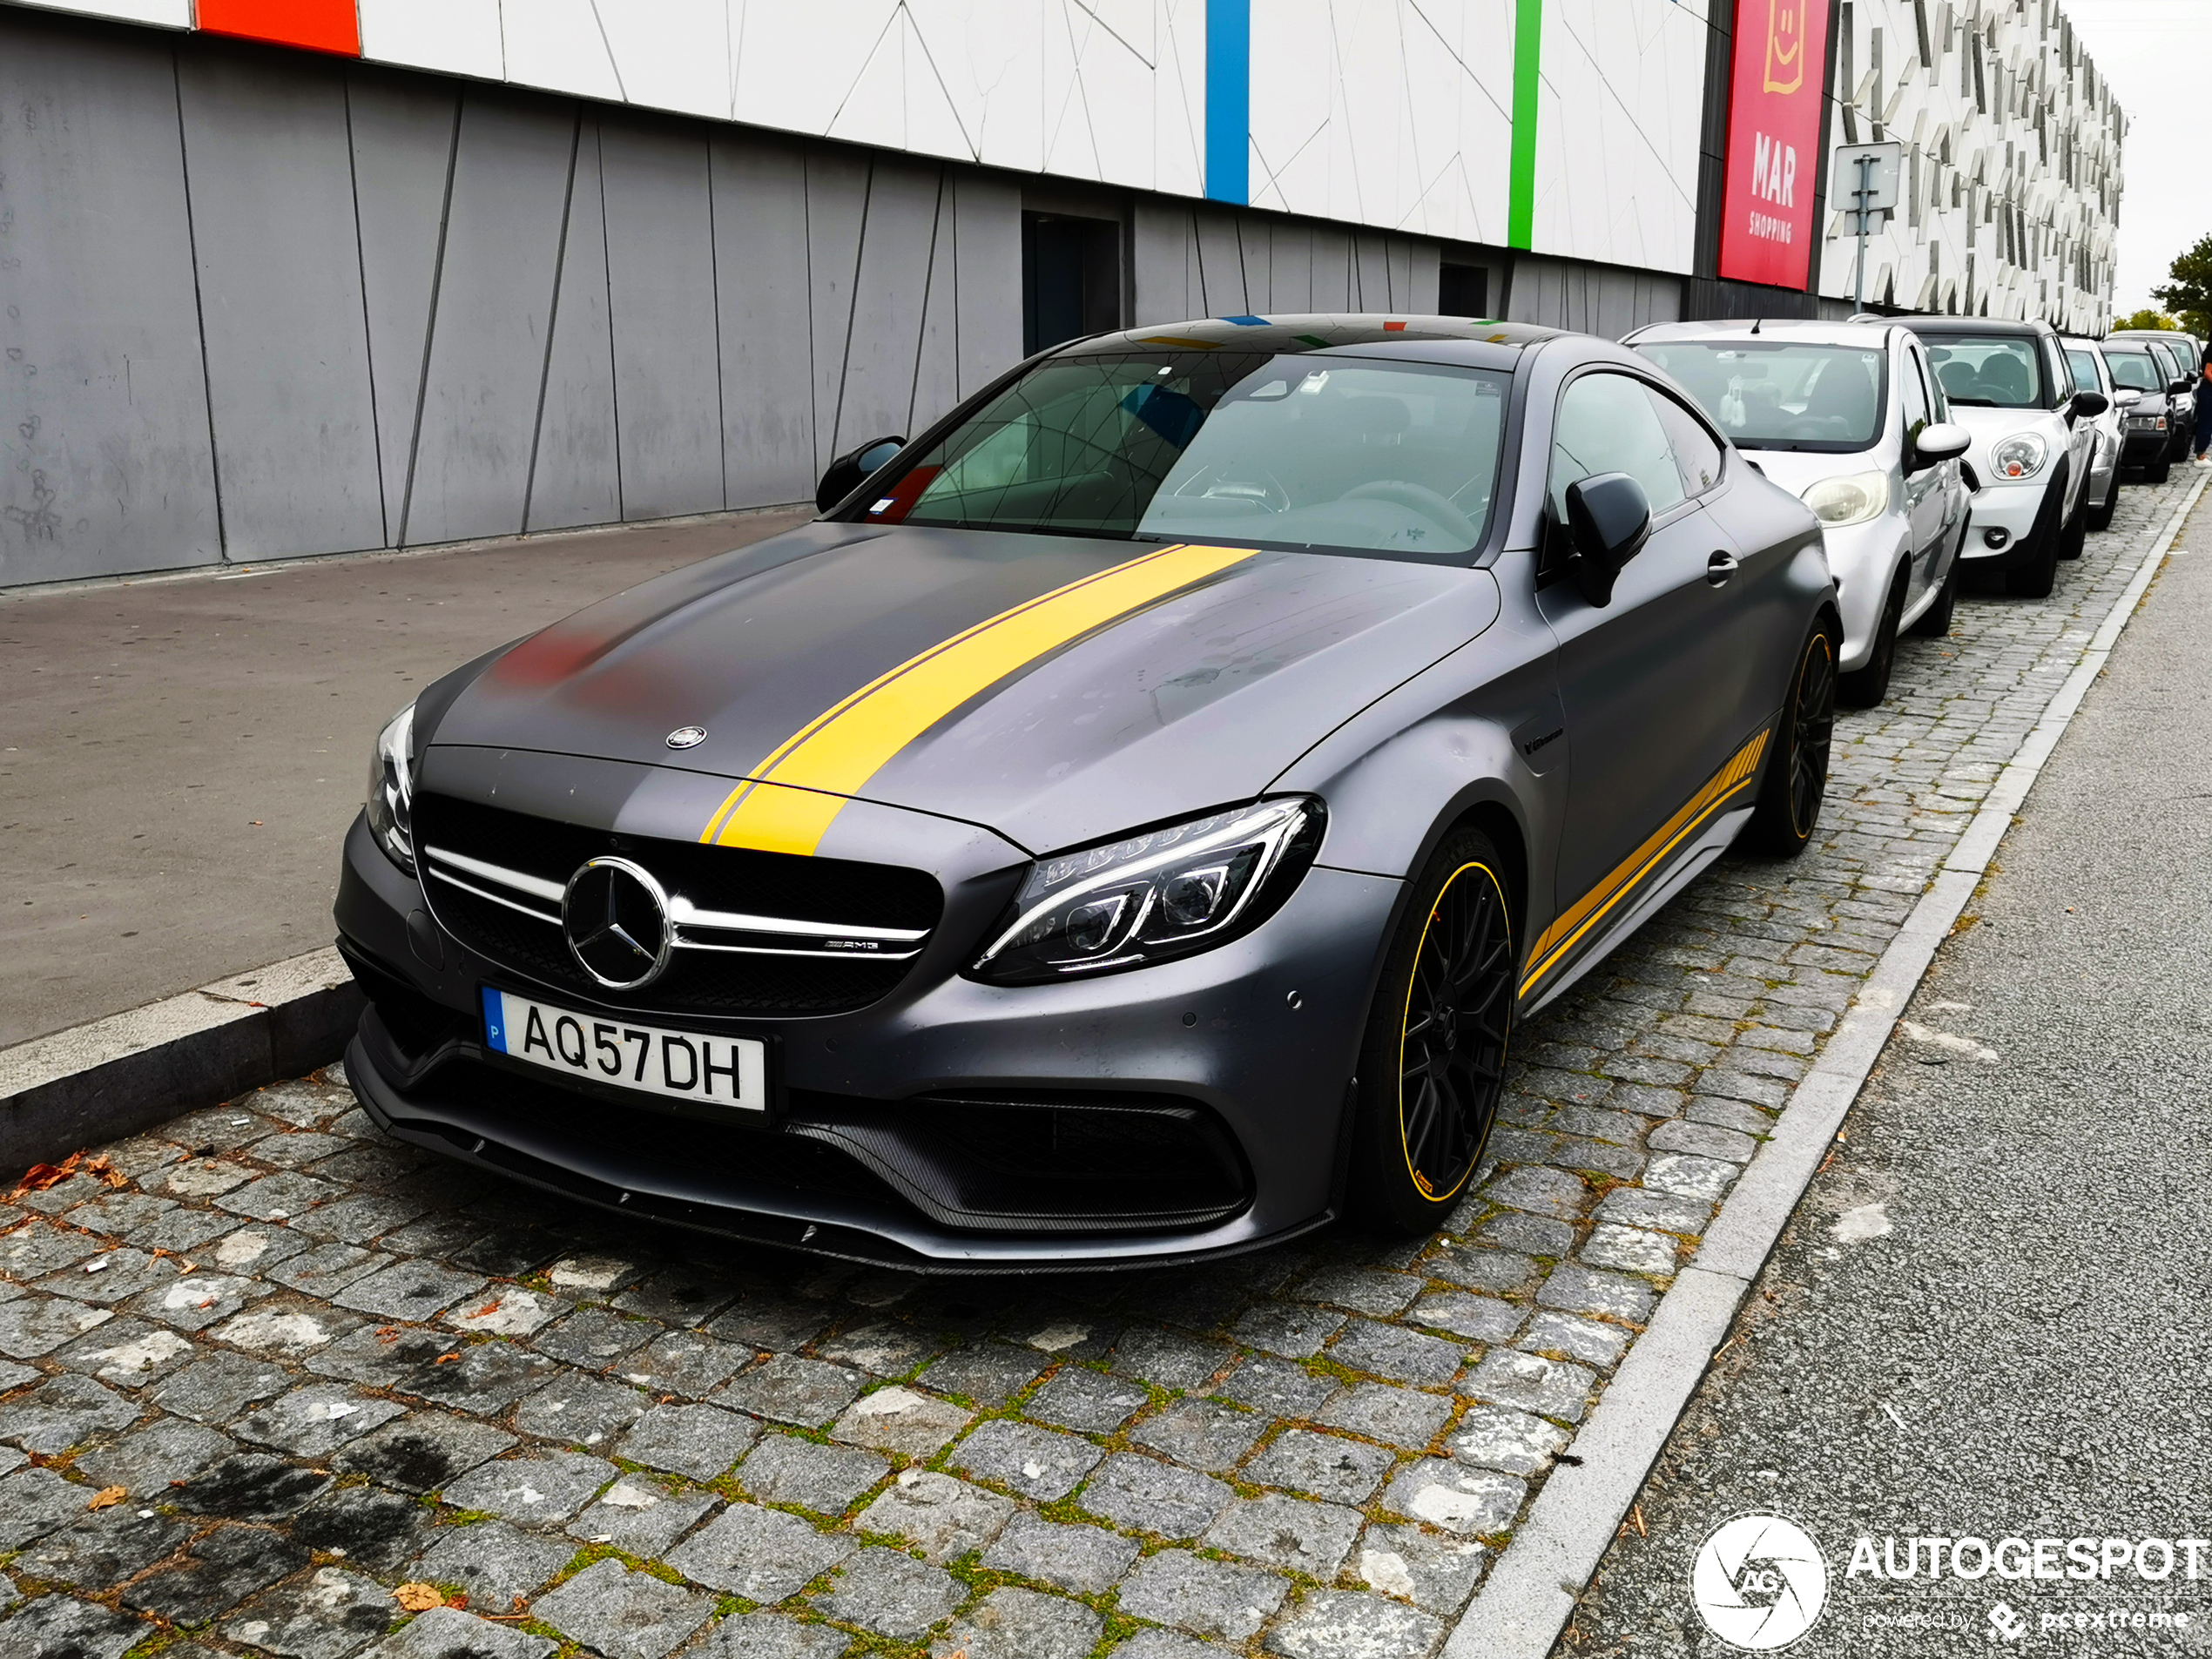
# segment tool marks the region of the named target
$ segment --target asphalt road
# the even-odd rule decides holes
[[[1826,1559],[1826,1607],[1793,1655],[2212,1652],[2212,1546],[2199,1544],[2195,1581],[2182,1540],[2212,1535],[2212,1296],[2206,1061],[2212,1042],[2212,666],[2203,620],[2212,610],[2212,506],[2202,507],[2024,806],[1981,893],[1934,964],[1846,1127],[1561,1643],[1561,1655],[1724,1654],[1690,1600],[1692,1561],[1712,1530],[1745,1511],[1774,1510],[1803,1524]],[[2092,1539],[2096,1578],[1953,1576],[1952,1552],[1912,1539]],[[2175,1541],[2172,1573],[2147,1581],[2129,1557],[2141,1539]],[[2106,1538],[2128,1541],[2109,1578],[2101,1575]],[[1914,1577],[1887,1575],[1887,1540]],[[2074,1564],[2063,1541],[2047,1559],[2061,1574]],[[2188,1628],[2151,1623],[2182,1612]]]
[[[803,512],[742,514],[489,544],[439,554],[324,560],[0,597],[0,1048],[327,944],[341,840],[364,792],[369,746],[380,725],[422,685],[455,664],[641,580],[804,522]]]

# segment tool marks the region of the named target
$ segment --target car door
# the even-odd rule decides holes
[[[1903,425],[1900,465],[1912,548],[1912,574],[1907,597],[1908,604],[1942,577],[1939,566],[1949,523],[1950,494],[1946,473],[1956,469],[1957,462],[1927,462],[1918,458],[1915,444],[1921,431],[1935,419],[1925,361],[1917,341],[1906,338],[1897,368]]]
[[[1558,674],[1567,733],[1568,805],[1555,867],[1557,921],[1532,953],[1532,984],[1552,961],[1561,965],[1633,907],[1633,892],[1664,867],[1674,847],[1663,833],[1740,746],[1743,642],[1733,625],[1742,590],[1732,579],[1738,559],[1684,482],[1651,386],[1625,372],[1588,370],[1562,389],[1553,424],[1546,557],[1540,570],[1539,606],[1558,641]],[[1566,486],[1584,476],[1624,471],[1642,484],[1652,505],[1652,532],[1643,549],[1622,569],[1608,604],[1593,608],[1565,578],[1543,579],[1559,568]]]

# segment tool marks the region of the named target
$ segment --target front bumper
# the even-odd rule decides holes
[[[1981,570],[2004,570],[2031,558],[2034,551],[2033,532],[2055,475],[2049,465],[2033,478],[2017,482],[1986,483],[1972,496],[1970,526],[1959,557]],[[1991,548],[1986,533],[1993,528],[2007,533],[2002,548]]]
[[[2155,463],[2166,456],[2171,446],[2171,433],[2166,426],[2130,427],[2125,434],[2120,463],[2124,468],[2139,468]]]
[[[1399,881],[1317,866],[1262,927],[1210,953],[1118,974],[1029,988],[992,987],[922,968],[884,1001],[849,1014],[811,1018],[686,1021],[703,1030],[766,1038],[784,1106],[772,1127],[669,1109],[642,1096],[589,1094],[485,1051],[476,1010],[481,986],[498,983],[583,1010],[594,1006],[570,990],[540,988],[471,954],[430,923],[419,885],[385,860],[358,819],[347,838],[336,915],[342,945],[372,1002],[348,1056],[348,1075],[369,1114],[398,1138],[621,1213],[759,1242],[927,1271],[1029,1271],[1162,1264],[1251,1250],[1326,1223],[1339,1207],[1350,1081],[1379,953],[1404,888]],[[1158,1104],[1214,1150],[1228,1190],[1200,1211],[1148,1213],[1141,1190],[1121,1211],[1010,1211],[1004,1195],[1022,1176],[970,1134],[941,1135],[946,1103],[979,1100],[998,1110],[1075,1111]],[[1075,1150],[1062,1167],[1030,1170],[1035,1192],[1100,1189]]]

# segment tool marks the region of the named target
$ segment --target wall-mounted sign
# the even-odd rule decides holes
[[[1737,9],[1718,274],[1726,279],[1804,290],[1814,237],[1813,202],[1820,163],[1818,146],[1826,78],[1825,51],[1830,0],[1740,0]]]

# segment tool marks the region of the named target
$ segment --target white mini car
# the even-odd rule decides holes
[[[1920,342],[1909,328],[1894,325],[1774,320],[1666,324],[1638,330],[1625,341],[1689,390],[1732,441],[1772,481],[1800,496],[1820,520],[1844,623],[1838,696],[1862,707],[1878,704],[1885,693],[1898,634],[1908,627],[1934,637],[1948,633],[1968,517],[1968,493],[1959,459],[1969,447],[1969,432],[1948,422]]]

